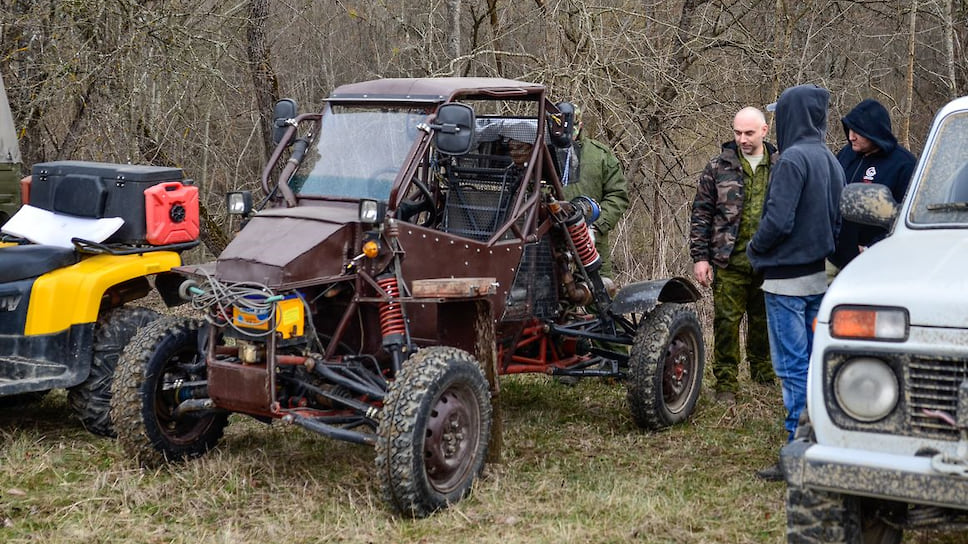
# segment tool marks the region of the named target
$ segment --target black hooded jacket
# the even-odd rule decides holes
[[[850,111],[842,120],[845,135],[849,137],[850,130],[870,140],[879,149],[875,152],[864,156],[852,150],[850,143],[840,150],[837,157],[845,172],[847,183],[878,183],[887,186],[898,203],[902,201],[916,165],[916,158],[910,151],[899,145],[892,131],[889,114],[885,107],[874,99],[865,99]],[[858,246],[868,246],[883,238],[887,229],[844,221],[835,252],[830,258],[831,262],[841,268],[859,254]]]
[[[840,224],[839,202],[844,182],[844,171],[824,142],[829,93],[826,89],[813,85],[802,85],[785,89],[777,103],[775,122],[779,155],[779,160],[773,164],[760,224],[746,250],[754,269],[762,271],[765,279],[784,279],[800,277],[823,271],[825,258],[833,252]]]

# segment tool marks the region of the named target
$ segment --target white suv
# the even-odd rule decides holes
[[[817,320],[809,373],[807,407],[795,440],[783,449],[781,458],[788,485],[787,508],[788,542],[898,543],[904,529],[968,529],[968,96],[949,103],[938,113],[904,202],[895,205],[886,186],[851,184],[845,189],[841,208],[847,220],[893,227],[889,236],[862,253],[841,272],[826,293]]]

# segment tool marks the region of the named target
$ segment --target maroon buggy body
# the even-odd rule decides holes
[[[213,264],[178,269],[186,278],[181,292],[198,311],[199,319],[168,318],[142,330],[120,361],[111,412],[124,448],[147,463],[202,455],[218,441],[231,411],[268,421],[283,420],[336,439],[374,445],[383,494],[393,510],[411,516],[424,516],[465,496],[500,436],[492,405],[498,397],[498,375],[528,372],[571,377],[609,377],[626,385],[633,419],[643,428],[659,429],[689,418],[699,393],[705,353],[701,331],[691,304],[700,296],[689,280],[675,278],[635,283],[616,292],[598,272],[601,262],[587,228],[598,208],[589,198],[563,201],[560,173],[571,142],[571,104],[549,102],[542,86],[503,78],[380,79],[336,88],[320,113],[297,115],[293,101],[282,100],[275,109],[278,146],[263,175],[264,199],[250,214],[247,195],[229,195],[246,215],[245,226]],[[511,142],[532,144],[526,161],[510,159]]]

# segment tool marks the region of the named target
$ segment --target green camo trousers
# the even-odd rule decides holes
[[[764,296],[761,289],[762,277],[753,273],[752,269],[731,264],[725,268],[716,268],[713,286],[714,314],[714,350],[713,373],[716,380],[716,390],[736,392],[738,388],[737,376],[740,359],[740,326],[744,313],[747,317],[746,348],[752,381],[769,384],[774,378],[770,354]]]

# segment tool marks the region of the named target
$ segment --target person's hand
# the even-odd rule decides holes
[[[711,264],[707,261],[699,261],[694,264],[694,275],[696,280],[702,285],[706,287],[710,287],[713,280],[713,270]]]

